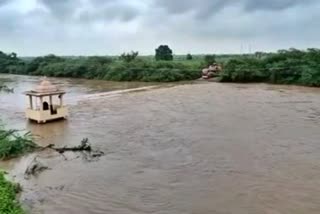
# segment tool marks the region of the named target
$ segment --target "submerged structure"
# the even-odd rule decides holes
[[[25,112],[27,118],[33,121],[40,123],[44,123],[55,120],[60,119],[66,119],[68,115],[68,110],[66,106],[64,106],[63,99],[66,92],[60,89],[45,78],[44,78],[40,84],[33,90],[24,92],[24,94],[29,97],[29,106]]]

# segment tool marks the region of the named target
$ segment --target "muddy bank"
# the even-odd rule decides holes
[[[320,120],[320,90],[311,88],[276,86],[257,84],[244,85],[209,83],[208,84],[188,85],[152,90],[140,93],[129,93],[122,96],[83,101],[78,106],[71,109],[70,120],[41,126],[28,124],[27,128],[39,136],[39,142],[45,145],[52,143],[58,145],[64,144],[75,145],[84,137],[88,137],[93,146],[105,152],[98,162],[89,162],[71,155],[67,162],[55,154],[42,154],[52,168],[23,184],[26,187],[21,200],[32,207],[32,213],[106,213],[133,214],[147,213],[172,214],[199,213],[203,214],[222,213],[252,214],[261,213],[319,213],[320,188],[319,184],[320,168],[319,124]],[[20,171],[32,157],[25,157],[11,164],[13,174],[19,177]]]

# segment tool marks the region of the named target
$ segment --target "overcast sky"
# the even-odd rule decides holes
[[[294,47],[299,48],[320,47],[320,0],[314,0],[0,0],[0,50],[7,52],[16,52],[21,56],[28,56],[43,55],[51,53],[62,55],[111,55],[132,50],[138,51],[142,54],[153,54],[155,48],[161,44],[168,44],[176,54],[195,53],[233,53],[261,51],[273,51],[279,49]]]

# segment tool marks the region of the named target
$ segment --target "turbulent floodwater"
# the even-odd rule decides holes
[[[33,213],[84,213],[141,214],[145,213],[166,214],[299,214],[304,213],[315,214],[320,212],[320,89],[257,84],[247,85],[210,83],[203,84],[181,85],[175,87],[155,89],[137,93],[127,93],[120,96],[94,96],[89,99],[85,94],[108,91],[108,83],[82,80],[64,80],[56,80],[70,92],[68,96],[71,114],[69,120],[43,125],[25,123],[22,112],[23,106],[14,95],[0,96],[1,106],[1,115],[10,120],[12,124],[25,128],[37,136],[38,143],[45,145],[52,143],[60,145],[76,145],[87,136],[94,147],[100,149],[107,154],[98,161],[88,162],[80,155],[69,155],[65,157],[52,153],[39,154],[41,160],[51,168],[38,176],[27,181],[21,178],[27,164],[34,158],[35,154],[11,162],[1,163],[25,186],[21,199]],[[32,85],[36,79],[28,77],[14,77],[19,90]]]

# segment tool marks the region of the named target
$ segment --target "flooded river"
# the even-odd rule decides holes
[[[42,145],[53,143],[59,145],[78,145],[82,138],[88,137],[93,147],[104,151],[105,155],[97,161],[88,162],[80,155],[66,155],[66,157],[53,153],[39,154],[40,158],[50,169],[29,180],[23,180],[23,173],[28,162],[34,158],[34,154],[9,162],[0,164],[25,187],[21,200],[32,213],[61,214],[77,213],[100,214],[104,213],[121,214],[265,214],[319,214],[320,207],[320,89],[289,86],[276,86],[261,84],[249,84],[245,85],[209,83],[180,85],[173,87],[165,87],[139,92],[98,96],[94,94],[115,90],[149,86],[153,84],[115,83],[87,80],[51,79],[68,91],[67,100],[70,110],[70,119],[41,126],[26,122],[23,113],[25,101],[20,92],[34,86],[40,78],[19,76],[5,76],[12,81],[7,84],[17,89],[15,94],[0,95],[0,109],[2,119],[10,122],[10,126],[28,130],[35,134],[37,142]]]

